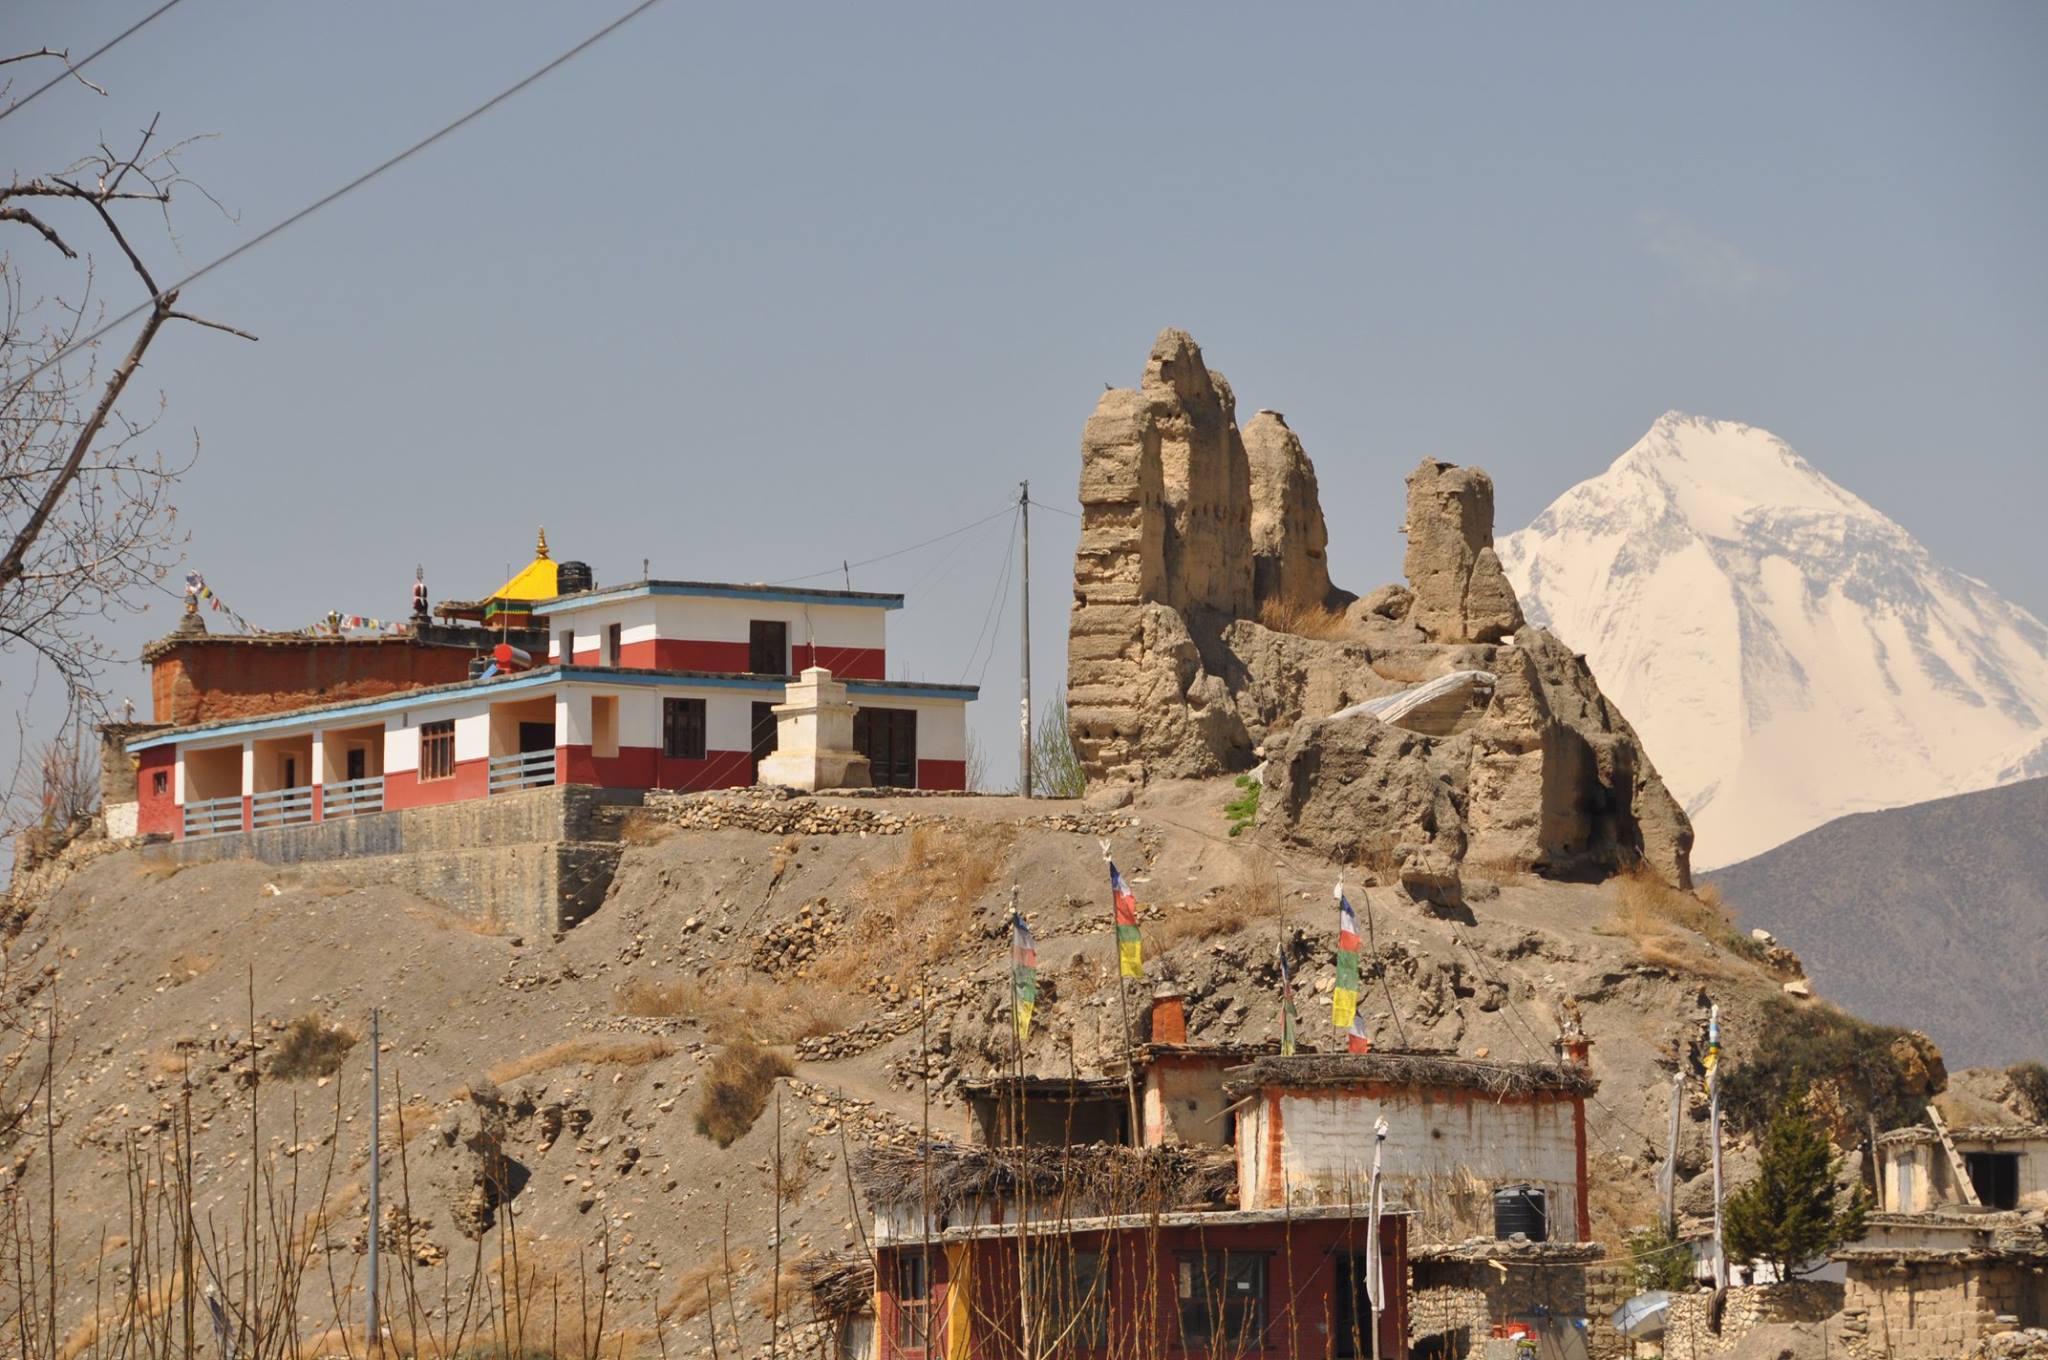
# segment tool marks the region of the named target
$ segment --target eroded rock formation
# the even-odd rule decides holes
[[[1265,759],[1262,823],[1273,833],[1405,884],[1421,898],[1456,903],[1464,864],[1596,878],[1642,863],[1675,885],[1689,886],[1690,827],[1622,715],[1603,697],[1585,662],[1547,633],[1527,626],[1493,549],[1493,485],[1485,472],[1426,459],[1407,480],[1407,582],[1357,598],[1331,585],[1326,562],[1327,534],[1312,463],[1280,415],[1263,410],[1240,433],[1231,388],[1184,331],[1165,330],[1154,345],[1138,388],[1105,392],[1082,434],[1082,520],[1069,648],[1069,715],[1076,747],[1091,780],[1129,783],[1247,771]],[[1423,705],[1391,705],[1391,722],[1355,706],[1464,671],[1479,675]]]

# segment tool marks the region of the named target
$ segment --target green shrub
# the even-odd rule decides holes
[[[777,1079],[793,1075],[794,1069],[786,1057],[745,1038],[729,1043],[713,1061],[698,1101],[695,1125],[697,1132],[716,1141],[722,1147],[729,1146],[750,1130],[765,1107]]]
[[[1626,1238],[1626,1250],[1632,1261],[1631,1269],[1634,1286],[1638,1293],[1660,1290],[1679,1293],[1692,1287],[1694,1260],[1690,1246],[1680,1240],[1676,1233],[1658,1224],[1636,1230]]]
[[[348,1052],[356,1042],[356,1036],[339,1026],[329,1025],[316,1011],[303,1016],[293,1022],[286,1032],[283,1041],[269,1059],[268,1068],[271,1075],[286,1080],[298,1080],[331,1076],[339,1070]]]
[[[1249,775],[1241,774],[1235,779],[1235,785],[1243,792],[1225,805],[1224,812],[1230,823],[1228,834],[1234,837],[1255,823],[1259,805],[1262,785]]]
[[[1919,1121],[1931,1092],[1916,1092],[1894,1045],[1918,1042],[1907,1030],[1868,1023],[1825,1004],[1799,1003],[1781,995],[1767,998],[1758,1021],[1762,1040],[1748,1060],[1732,1064],[1723,1072],[1723,1108],[1733,1127],[1760,1134],[1784,1105],[1824,1082],[1837,1092],[1847,1115],[1857,1128],[1873,1117],[1882,1131]]]
[[[1843,1197],[1836,1186],[1837,1158],[1819,1124],[1805,1111],[1803,1093],[1785,1101],[1774,1114],[1764,1138],[1757,1176],[1728,1197],[1724,1211],[1726,1245],[1731,1260],[1766,1262],[1776,1266],[1780,1282],[1825,1264],[1828,1251],[1861,1238],[1869,1203],[1860,1186]]]

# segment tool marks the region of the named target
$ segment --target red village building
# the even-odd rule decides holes
[[[1500,1063],[1425,1051],[1279,1055],[1271,1046],[1188,1044],[1183,1001],[1166,990],[1154,999],[1153,1041],[1133,1051],[1130,1071],[1091,1076],[995,1076],[964,1082],[970,1142],[875,1148],[859,1164],[875,1217],[871,1267],[829,1269],[813,1296],[839,1319],[843,1354],[882,1360],[994,1360],[1029,1353],[1078,1357],[1161,1354],[1358,1356],[1372,1353],[1366,1272],[1376,1253],[1382,1273],[1380,1356],[1480,1354],[1489,1337],[1542,1334],[1581,1348],[1586,1334],[1585,1266],[1602,1252],[1586,1235],[1588,1188],[1583,1103],[1595,1089],[1579,1042],[1558,1062]],[[1379,1153],[1384,1208],[1375,1230],[1369,1202],[1377,1123],[1388,1129]],[[1128,1138],[1135,1103],[1140,1139]]]
[[[975,687],[886,680],[885,617],[904,603],[896,594],[652,579],[597,589],[582,564],[550,561],[543,537],[533,562],[484,601],[441,604],[442,624],[427,619],[421,587],[410,628],[393,636],[209,636],[191,620],[149,650],[158,727],[117,731],[136,770],[132,833],[181,839],[287,827],[571,783],[629,790],[749,786],[787,731],[836,741],[846,783],[957,790],[966,787],[966,709]],[[128,833],[127,811],[110,808],[110,825]]]

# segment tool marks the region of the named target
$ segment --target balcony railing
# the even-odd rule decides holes
[[[556,756],[552,749],[490,757],[488,764],[488,793],[508,792],[524,788],[553,785],[556,781]]]
[[[239,832],[243,830],[242,798],[238,795],[188,802],[183,807],[184,834],[187,839]]]
[[[307,824],[313,822],[313,791],[311,785],[256,793],[251,799],[251,829],[264,829],[290,825]]]
[[[382,776],[371,776],[359,779],[330,783],[323,787],[322,808],[323,819],[383,811],[384,783]]]

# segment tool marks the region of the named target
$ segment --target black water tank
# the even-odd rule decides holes
[[[1495,1237],[1504,1241],[1520,1234],[1532,1242],[1547,1241],[1547,1210],[1544,1191],[1536,1186],[1518,1185],[1495,1190],[1493,1198]]]
[[[558,564],[558,593],[565,594],[588,590],[594,587],[594,576],[588,564],[580,561],[564,561]]]

